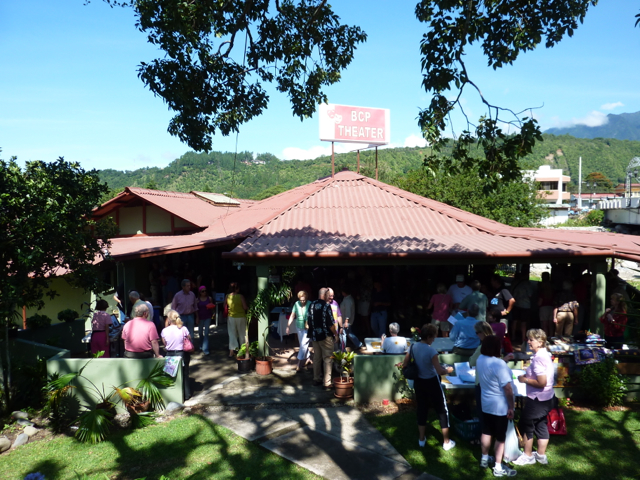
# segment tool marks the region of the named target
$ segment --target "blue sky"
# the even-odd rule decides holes
[[[190,149],[165,131],[172,115],[160,98],[154,97],[137,77],[136,66],[161,54],[135,29],[133,13],[128,9],[112,8],[98,0],[84,6],[83,0],[6,0],[0,3],[0,137],[1,159],[16,155],[21,160],[54,160],[60,155],[87,168],[130,170],[148,166],[164,166]],[[640,10],[637,0],[602,0],[590,12],[573,36],[550,50],[542,48],[520,57],[515,65],[496,71],[486,67],[486,60],[473,47],[467,54],[469,72],[490,102],[517,110],[539,106],[534,112],[543,129],[580,123],[596,125],[606,121],[606,113],[640,112],[640,28],[634,28],[635,16]],[[419,42],[425,27],[414,18],[414,3],[385,0],[370,0],[366,2],[334,2],[334,8],[346,23],[361,25],[370,37],[356,52],[356,59],[343,75],[341,83],[326,89],[330,102],[390,109],[392,146],[415,145],[421,140],[416,117],[430,99],[421,88]],[[309,158],[330,152],[330,144],[319,142],[317,117],[302,121],[292,116],[287,97],[272,90],[267,113],[240,128],[238,151],[269,152],[283,159]],[[476,94],[469,89],[462,98],[468,114],[475,119],[484,112]],[[236,136],[215,138],[213,150],[235,151]],[[454,118],[454,133],[458,133],[464,126],[458,114]],[[336,144],[336,151],[350,150],[353,146]]]

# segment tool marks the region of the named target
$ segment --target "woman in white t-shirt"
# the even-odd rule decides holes
[[[514,394],[512,386],[512,373],[505,362],[500,358],[501,348],[501,340],[492,334],[482,339],[481,354],[476,363],[476,375],[479,381],[481,391],[482,421],[481,449],[482,454],[480,467],[487,468],[490,462],[489,451],[492,438],[494,438],[495,465],[493,470],[494,476],[515,476],[518,472],[501,463],[503,458],[508,421],[514,418]]]
[[[443,448],[446,452],[455,446],[455,442],[449,438],[449,419],[445,395],[441,385],[440,375],[454,372],[452,367],[444,368],[439,364],[439,355],[436,349],[431,346],[438,333],[438,328],[431,324],[425,324],[421,330],[422,341],[412,345],[409,352],[407,352],[403,365],[405,367],[409,365],[412,356],[418,367],[419,378],[414,381],[414,387],[416,396],[419,437],[419,446],[423,447],[426,443],[426,427],[428,410],[430,405],[434,407],[438,415],[443,436]]]

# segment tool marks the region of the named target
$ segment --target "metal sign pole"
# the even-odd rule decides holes
[[[332,175],[332,179],[334,178],[335,172],[335,156],[334,147],[334,143],[332,140],[332,154],[331,161]]]
[[[375,150],[375,179],[378,180],[378,148],[376,145]]]
[[[358,150],[357,153],[357,172],[359,175],[360,171],[360,150]]]

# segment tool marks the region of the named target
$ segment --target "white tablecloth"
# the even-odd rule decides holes
[[[448,351],[450,352],[453,348],[454,345],[452,340],[449,338],[440,337],[435,339],[431,346],[439,352]],[[368,352],[380,353],[381,351],[380,346],[377,345],[378,343],[381,344],[381,337],[375,338],[365,338],[365,343]],[[406,338],[407,342],[407,352],[414,339],[411,338]],[[372,344],[377,341],[375,348]]]
[[[277,332],[280,337],[281,342],[283,340],[283,336],[286,335],[286,330],[290,313],[280,312]],[[289,334],[296,334],[298,331],[294,320],[291,325],[289,330]]]

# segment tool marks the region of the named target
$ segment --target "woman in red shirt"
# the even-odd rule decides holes
[[[611,308],[607,308],[604,314],[600,317],[600,321],[604,324],[605,339],[608,346],[615,344],[620,344],[624,342],[624,334],[627,322],[627,310],[625,301],[623,295],[619,293],[615,293],[611,295]]]

